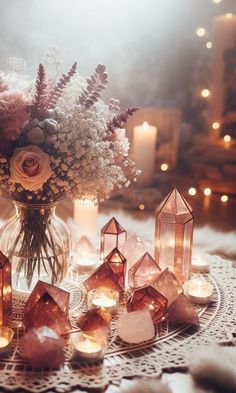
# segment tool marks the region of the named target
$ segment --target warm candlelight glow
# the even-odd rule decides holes
[[[197,191],[196,188],[192,187],[191,188],[190,187],[188,191],[189,195],[193,196],[196,195]]]
[[[205,28],[201,27],[199,27],[196,31],[197,36],[202,37],[206,34],[206,32]]]
[[[186,282],[183,286],[185,294],[190,300],[192,302],[198,304],[207,304],[211,302],[212,301],[213,293],[213,285],[206,281],[203,277],[203,276],[200,275]]]
[[[221,2],[223,0],[213,0],[213,2],[217,4]]]
[[[220,123],[218,122],[214,122],[212,123],[212,127],[214,130],[218,130],[220,127]]]
[[[203,192],[204,192],[205,197],[206,196],[210,196],[211,194],[211,189],[208,187],[206,187]]]
[[[145,121],[142,126],[143,130],[143,131],[147,132],[149,129],[149,125],[147,121]]]
[[[222,195],[221,198],[221,202],[225,203],[226,202],[228,201],[228,196],[226,195]]]
[[[102,347],[98,342],[93,341],[88,338],[87,338],[83,341],[77,342],[75,346],[76,350],[89,354],[93,353],[93,354],[98,352],[101,351]]]
[[[232,13],[228,13],[225,15],[227,19],[229,19],[233,17],[233,14]]]
[[[139,203],[139,210],[144,210],[145,209],[145,205],[141,203],[140,205]]]
[[[207,41],[206,43],[206,47],[207,49],[211,49],[212,47],[212,42],[211,41]]]
[[[109,307],[113,307],[117,304],[116,303],[115,299],[112,298],[108,296],[104,293],[102,293],[98,296],[94,297],[94,299],[92,301],[93,304],[98,307],[102,307],[106,308]]]
[[[83,199],[76,199],[74,202],[74,219],[77,224],[78,224],[79,230],[82,234],[90,235],[90,236],[96,233],[97,224],[98,210],[98,203],[96,199],[90,199],[87,198]]]
[[[224,137],[223,136],[224,142],[229,143],[231,140],[231,136],[230,135],[226,135]]]
[[[201,92],[201,96],[205,98],[209,97],[210,93],[210,90],[208,89],[203,89]]]
[[[166,163],[162,163],[161,166],[161,170],[163,171],[167,171],[168,169],[168,164]]]
[[[0,349],[4,348],[9,344],[9,340],[5,337],[0,337]]]

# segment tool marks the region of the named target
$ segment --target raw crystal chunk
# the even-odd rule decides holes
[[[149,253],[145,253],[133,266],[128,272],[128,278],[129,286],[132,288],[137,288],[145,286],[153,282],[160,272],[160,268],[153,258],[151,257]]]
[[[135,234],[133,234],[128,237],[126,242],[121,250],[123,254],[127,260],[127,269],[129,269],[145,254],[146,250],[145,244],[141,241],[141,239]]]
[[[122,292],[123,290],[122,286],[119,284],[117,276],[112,269],[109,263],[105,262],[104,261],[83,283],[84,285],[88,292],[89,291],[100,287],[104,287],[115,290],[115,291]]]
[[[101,257],[102,259],[115,248],[122,249],[127,237],[127,234],[124,228],[119,224],[117,220],[113,217],[102,229],[101,232]]]
[[[163,317],[167,310],[167,299],[161,294],[152,287],[148,286],[140,289],[135,290],[132,296],[129,300],[126,305],[128,312],[140,310],[145,310],[149,311],[154,322],[158,322]]]
[[[184,324],[199,325],[199,321],[197,312],[196,312],[194,307],[188,298],[182,293],[177,298],[171,305],[168,310],[168,319],[170,323],[179,324]]]
[[[80,329],[88,334],[92,334],[95,331],[101,331],[107,336],[109,335],[110,327],[111,317],[108,311],[107,311],[103,308],[96,308],[88,311],[78,319],[77,324]]]
[[[71,327],[70,322],[68,318],[69,298],[69,293],[63,290],[46,283],[40,281],[36,285],[28,300],[25,305],[23,321],[26,329],[37,328],[43,326],[47,326],[55,330],[60,334],[66,334],[71,331]]]
[[[64,341],[55,331],[51,329],[46,326],[41,327],[36,329],[32,329],[27,332],[21,339],[21,343],[22,347],[23,357],[29,361],[30,365],[34,368],[57,368],[64,364],[65,359],[63,351],[64,345]]]
[[[136,311],[127,313],[123,315],[116,321],[116,325],[118,334],[123,341],[130,343],[138,343],[149,340],[153,338],[155,334],[155,330],[153,322],[149,311],[142,310],[144,311]]]
[[[111,268],[115,274],[117,278],[117,280],[121,287],[124,288],[125,283],[126,265],[126,260],[125,258],[117,248],[114,248],[105,259],[105,262],[108,263]]]
[[[168,299],[168,308],[174,300],[183,292],[183,289],[178,281],[172,272],[167,268],[157,277],[157,278],[152,285],[159,292]]]
[[[11,265],[9,260],[0,250],[0,325],[8,325],[11,320],[12,316],[12,293],[11,270]]]
[[[178,190],[174,189],[164,200],[158,207],[156,211],[156,223],[155,246],[155,260],[159,263],[162,270],[168,267],[175,275],[179,279],[181,283],[187,281],[189,278],[191,259],[192,249],[193,223],[193,212],[192,208]]]

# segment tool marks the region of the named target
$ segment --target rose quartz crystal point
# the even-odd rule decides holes
[[[78,319],[77,324],[80,329],[84,332],[90,333],[96,331],[103,331],[104,335],[109,336],[111,318],[110,314],[103,308],[96,308],[88,311]]]
[[[36,329],[35,328],[28,331],[21,339],[21,343],[22,347],[23,357],[29,361],[30,365],[34,368],[57,368],[64,364],[65,359],[63,351],[64,345],[64,341],[55,331],[51,329],[46,326],[41,327]]]
[[[101,287],[105,287],[114,290],[118,292],[122,292],[123,290],[122,286],[119,284],[117,275],[114,272],[111,267],[109,263],[105,262],[104,261],[83,283],[84,285],[87,290],[88,291]]]
[[[198,326],[199,325],[199,321],[197,312],[196,312],[194,307],[188,298],[182,293],[177,298],[171,305],[168,310],[168,319],[170,323],[179,324],[189,324]]]
[[[158,207],[156,211],[155,236],[155,260],[159,263],[162,270],[168,267],[175,275],[181,283],[186,282],[189,278],[192,249],[193,223],[193,212],[192,208],[178,190],[174,189],[164,200]]]
[[[114,248],[117,248],[121,250],[127,238],[127,234],[124,228],[119,224],[117,220],[114,217],[102,228],[101,233],[101,258],[104,259],[104,257],[110,253]]]
[[[71,331],[71,327],[70,322],[68,318],[69,300],[69,293],[61,289],[49,284],[39,281],[36,285],[34,289],[28,299],[25,306],[24,313],[23,322],[26,328],[26,329],[37,328],[44,325],[49,327],[56,331],[59,334],[66,334]]]
[[[153,282],[158,275],[159,275],[161,270],[157,263],[155,261],[150,255],[149,253],[145,253],[133,266],[128,272],[128,278],[129,286],[132,288],[137,288],[145,286]]]
[[[145,244],[141,241],[141,239],[135,234],[133,234],[128,237],[126,242],[121,250],[123,255],[124,255],[127,260],[127,269],[129,269],[145,254],[146,250]]]
[[[105,262],[109,264],[110,267],[114,273],[116,277],[118,282],[123,289],[125,284],[126,264],[126,260],[125,258],[120,251],[116,248],[114,248],[105,259]]]
[[[116,322],[116,326],[118,334],[123,341],[130,343],[138,343],[152,339],[155,335],[155,331],[154,324],[149,311],[142,310],[140,311],[136,311],[127,313],[121,316]]]
[[[153,287],[165,297],[168,301],[168,308],[174,300],[183,292],[183,289],[178,281],[172,272],[167,268],[164,271],[159,274],[157,278],[153,283]]]
[[[11,269],[11,265],[9,260],[0,250],[0,325],[4,325],[4,324],[8,325],[11,320],[12,316],[12,292]]]
[[[157,291],[151,286],[147,286],[140,289],[135,290],[126,305],[128,312],[141,310],[145,310],[149,311],[154,322],[159,322],[166,312],[167,310],[167,299],[161,294]]]

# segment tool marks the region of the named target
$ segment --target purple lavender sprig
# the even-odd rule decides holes
[[[135,107],[133,108],[129,108],[121,113],[120,113],[112,118],[111,120],[107,122],[107,127],[109,131],[113,131],[117,128],[122,128],[127,121],[129,117],[133,115],[139,108],[135,108]]]
[[[101,91],[105,89],[108,82],[106,70],[105,65],[99,64],[96,68],[94,73],[88,78],[87,79],[87,88],[82,90],[82,92],[79,98],[79,103],[87,108],[91,106],[96,102],[98,101],[101,96]]]
[[[46,72],[44,66],[40,63],[39,65],[37,78],[36,81],[36,89],[33,101],[31,108],[31,110],[33,117],[45,110],[47,105],[48,95],[48,90],[47,77]]]

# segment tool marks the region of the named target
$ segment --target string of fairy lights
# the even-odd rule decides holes
[[[206,49],[208,50],[212,49],[213,45],[211,39],[211,35],[207,29],[202,26],[197,27],[195,32],[197,36],[201,39]],[[206,187],[202,190],[199,190],[195,187],[191,186],[188,190],[189,196],[194,197],[198,194],[202,194],[206,197],[210,197],[213,193],[210,187]],[[203,99],[208,99],[212,93],[208,87],[204,87],[200,92],[200,94]],[[225,194],[216,194],[216,197],[224,204],[228,202],[229,196]],[[231,136],[229,134],[225,134],[222,138],[226,148],[230,145],[231,140]],[[160,163],[160,171],[164,172],[168,171],[169,167],[168,163]],[[214,121],[211,125],[212,130],[218,130],[221,126],[220,122]],[[225,13],[226,18],[233,18],[233,14],[230,12]],[[212,0],[213,3],[217,5],[221,3],[224,0]],[[139,210],[145,210],[145,206],[142,202],[139,206]]]

